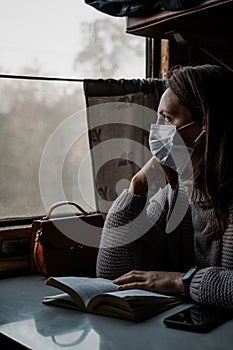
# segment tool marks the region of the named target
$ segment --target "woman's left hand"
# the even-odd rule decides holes
[[[160,293],[173,294],[177,294],[184,293],[184,288],[182,280],[184,273],[176,272],[152,271],[137,271],[133,270],[114,280],[113,279],[113,283],[119,285],[119,290],[138,289],[143,289],[151,291]]]

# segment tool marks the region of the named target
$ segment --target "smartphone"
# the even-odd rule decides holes
[[[232,318],[233,314],[228,311],[212,308],[206,306],[198,305],[194,305],[172,315],[164,319],[164,324],[169,327],[191,331],[200,332],[207,332],[221,324]]]

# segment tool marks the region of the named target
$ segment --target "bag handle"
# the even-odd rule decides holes
[[[88,215],[88,213],[80,206],[74,202],[66,201],[60,201],[62,202],[57,202],[51,205],[48,210],[46,214],[45,219],[47,219],[51,218],[51,215],[54,209],[56,209],[58,207],[66,205],[72,205],[76,207],[79,211],[85,215]]]

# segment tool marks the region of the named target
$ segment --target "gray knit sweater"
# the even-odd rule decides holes
[[[155,194],[148,203],[146,197],[134,195],[125,190],[115,201],[110,209],[105,222],[100,249],[97,261],[97,277],[113,279],[131,270],[139,270],[176,271],[185,272],[195,264],[200,268],[193,278],[190,285],[190,293],[193,300],[200,303],[222,307],[233,310],[233,208],[230,209],[229,223],[222,239],[213,239],[212,235],[216,227],[216,220],[213,209],[207,209],[200,206],[197,201],[193,202],[189,200],[188,191],[185,184],[179,186],[179,191],[172,190],[169,184]],[[168,233],[167,224],[172,216],[176,204],[175,222],[181,220],[177,227]]]

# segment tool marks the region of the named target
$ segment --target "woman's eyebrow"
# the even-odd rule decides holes
[[[162,114],[171,114],[176,115],[177,113],[175,109],[168,109],[170,110],[166,109],[162,109],[157,111],[159,112],[157,113]]]

